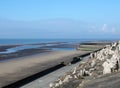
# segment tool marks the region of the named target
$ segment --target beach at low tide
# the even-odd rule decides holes
[[[24,51],[23,54],[24,52],[28,54],[28,55],[20,57],[9,59],[9,55],[8,54],[8,59],[2,60],[0,62],[0,87],[2,87],[6,86],[10,84],[12,84],[20,80],[24,79],[33,75],[41,72],[46,70],[47,69],[54,67],[60,64],[67,65],[73,61],[74,61],[75,56],[76,57],[80,57],[78,56],[84,55],[99,49],[103,47],[105,45],[104,43],[101,47],[101,43],[96,45],[96,43],[92,43],[92,45],[90,44],[83,44],[81,45],[82,49],[82,51],[80,50],[54,50],[47,52],[45,51],[44,53],[38,52],[35,54],[36,53],[29,54],[31,53],[28,53],[35,49],[31,49],[27,51],[30,51],[28,52]],[[66,47],[66,44],[65,46],[63,45],[58,45],[57,47]],[[42,75],[43,75],[47,74],[43,72]],[[97,48],[93,48],[95,47],[97,46]],[[8,88],[10,87],[6,87],[4,88]],[[50,71],[51,72],[46,72],[48,73],[52,72]],[[72,45],[68,46],[71,47],[71,46]],[[72,47],[73,49],[73,44]],[[55,47],[57,46],[53,46]],[[18,52],[17,54],[19,54]],[[35,50],[36,52],[36,49]],[[14,56],[14,53],[13,54]]]
[[[22,57],[18,59],[13,59],[12,61],[12,59],[8,61],[2,62],[0,62],[0,86],[4,86],[17,81],[24,78],[34,74],[41,71],[56,65],[61,63],[62,62],[68,61],[68,62],[73,59],[73,57],[82,55],[83,54],[87,53],[90,51],[85,52],[87,51],[57,51],[53,52],[50,52],[46,54],[42,54],[38,55],[40,54],[30,56]]]

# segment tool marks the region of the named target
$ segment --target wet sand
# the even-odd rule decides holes
[[[0,45],[0,52],[3,51],[7,51],[5,50],[11,48],[16,47],[21,45]]]
[[[54,50],[54,49],[57,50],[64,49],[62,50],[67,49],[74,49],[75,51],[77,44],[66,44],[61,42],[61,43],[56,42],[54,43],[47,43],[33,44],[28,44],[14,45],[1,45],[0,48],[0,62],[2,60],[6,60],[16,58],[27,56],[41,53],[50,52]],[[35,48],[31,47],[30,49],[30,47],[25,49],[19,50],[14,51],[14,48],[13,50],[10,48],[13,48],[21,46],[21,47],[24,46],[30,46],[28,45],[35,46],[37,47]],[[5,53],[3,52],[7,52],[7,49],[11,49],[12,50],[7,53]],[[3,53],[1,53],[2,51]]]
[[[41,71],[54,66],[62,62],[71,60],[73,57],[82,55],[83,54],[90,52],[88,51],[56,51],[52,52],[48,52],[47,54],[39,54],[30,56],[22,57],[20,58],[7,61],[0,62],[0,87],[4,86],[19,80],[34,74]]]
[[[47,69],[55,66],[59,64],[65,62],[63,63],[68,63],[72,61],[74,57],[75,57],[91,52],[93,52],[93,49],[90,48],[91,46],[85,46],[83,50],[83,51],[79,51],[75,50],[71,51],[53,51],[42,53],[37,52],[40,54],[37,54],[36,52],[36,48],[34,53],[30,51],[33,51],[33,49],[23,52],[24,53],[22,54],[27,53],[27,56],[21,55],[25,57],[21,57],[17,56],[20,58],[11,59],[10,60],[8,55],[8,58],[6,60],[0,61],[0,88],[4,86],[8,85],[17,81],[23,79],[32,75],[38,73]],[[98,47],[100,48],[95,48],[95,50],[97,50],[102,47]],[[91,48],[94,48],[95,46],[95,45],[91,45],[94,46],[94,47]],[[85,50],[88,49],[90,50],[84,51]],[[104,46],[103,44],[102,48]],[[35,52],[35,55],[32,55],[34,54]],[[18,52],[17,54],[19,54]],[[31,52],[32,54],[30,54]],[[66,45],[65,46],[66,48]]]

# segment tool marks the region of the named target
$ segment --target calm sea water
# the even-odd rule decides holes
[[[0,45],[2,45],[6,44],[4,45],[8,44],[6,45],[11,44],[29,44],[42,43],[46,43],[57,42],[61,42],[74,43],[79,43],[89,41],[98,41],[98,38],[97,40],[93,39],[0,39]],[[105,41],[107,40],[102,40],[104,41]],[[101,42],[101,39],[99,39],[100,40]]]
[[[75,44],[84,42],[97,41],[107,41],[105,40],[101,40],[87,39],[0,39],[0,45],[4,45],[15,44],[33,44],[42,43],[46,43],[45,45],[25,45],[12,48],[10,48],[5,51],[0,51],[0,54],[4,54],[13,53],[21,50],[33,48],[40,48],[41,47],[42,49],[43,46],[53,46],[52,48],[49,49],[56,50],[58,51],[59,50],[76,50],[76,48],[74,47],[67,47],[61,48],[57,47],[59,48],[55,47],[53,45],[55,44],[46,44],[49,43],[63,42],[62,43],[64,42],[70,44]]]

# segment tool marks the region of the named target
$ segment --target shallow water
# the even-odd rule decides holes
[[[44,49],[45,48],[46,49],[50,49],[56,51],[58,51],[61,50],[59,51],[64,50],[62,51],[67,50],[76,50],[74,49],[76,48],[72,47],[67,48],[69,47],[64,48],[66,47],[62,48],[57,48],[55,47],[54,49],[54,45],[58,45],[59,47],[60,44],[43,44],[45,45],[42,44],[40,45],[24,45],[11,48],[7,49],[5,50],[7,51],[4,51],[0,52],[0,54],[5,54],[14,53],[21,50],[30,49],[35,49],[39,48]],[[51,46],[53,47],[48,47]],[[60,43],[62,44],[64,43]]]
[[[43,46],[43,48],[47,47],[48,48],[46,49],[51,49],[56,51],[57,50],[77,50],[73,47],[63,47],[65,48],[61,47],[54,47],[55,46],[53,45],[64,44],[76,44],[84,42],[95,41],[97,40],[93,39],[0,39],[0,45],[4,45],[17,44],[21,44],[24,46],[19,46],[12,48],[6,49],[6,51],[0,52],[0,54],[5,54],[12,53],[22,50],[27,49],[38,48],[42,48]],[[49,46],[53,46],[53,47],[48,47]],[[98,40],[96,41],[100,41],[102,40]],[[103,40],[101,41],[105,41],[107,40]]]
[[[1,54],[14,53],[15,52],[26,49],[37,48],[41,46],[39,45],[22,45],[24,46],[19,46],[12,48],[7,49],[6,51],[0,52],[0,54]]]

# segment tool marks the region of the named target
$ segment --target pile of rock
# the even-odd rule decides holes
[[[90,60],[89,58],[86,62],[82,63],[81,63],[71,71],[67,73],[63,76],[58,79],[59,80],[52,82],[54,83],[50,83],[50,88],[65,88],[63,87],[62,86],[76,80],[79,80],[81,82],[80,80],[84,79],[87,76],[95,77],[94,78],[104,74],[106,74],[118,71],[120,67],[120,40],[119,42],[115,42],[110,45],[106,45],[105,48],[101,49],[101,50],[90,54]]]

